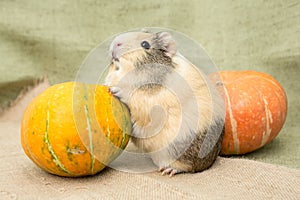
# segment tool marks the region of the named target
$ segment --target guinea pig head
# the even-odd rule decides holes
[[[151,64],[156,62],[159,64],[164,64],[167,58],[171,62],[172,58],[176,53],[176,46],[175,42],[170,34],[166,32],[153,33],[145,32],[129,32],[118,35],[112,42],[110,46],[109,53],[111,57],[111,62],[109,72],[106,78],[106,84],[111,86],[115,86],[120,81],[129,73],[133,70],[146,64]]]

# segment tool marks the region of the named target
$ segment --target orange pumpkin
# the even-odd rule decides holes
[[[37,165],[41,168],[50,173],[62,176],[73,177],[92,175],[100,171],[122,152],[128,142],[131,130],[130,117],[127,107],[109,93],[108,88],[104,86],[86,84],[82,83],[68,82],[51,86],[33,100],[28,106],[24,114],[21,126],[21,141],[23,149],[29,158]]]
[[[224,87],[219,88],[223,90],[226,107],[225,132],[224,138],[222,144],[221,155],[244,154],[256,150],[272,141],[277,136],[285,121],[287,113],[287,98],[284,90],[280,84],[275,79],[269,75],[264,73],[253,71],[221,71],[219,74]]]

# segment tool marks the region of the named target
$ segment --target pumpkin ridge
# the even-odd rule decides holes
[[[95,158],[93,144],[93,134],[91,128],[91,124],[89,114],[88,105],[86,104],[84,106],[85,114],[87,122],[87,128],[89,135],[89,144],[91,159],[91,170],[92,174],[94,172]],[[84,92],[85,100],[88,101],[88,96],[86,95],[88,95],[86,90],[86,86],[84,84]],[[84,102],[86,103],[88,102]]]
[[[106,117],[105,119],[107,127],[106,128],[107,134],[106,132],[105,137],[109,140],[108,141],[112,143],[111,139],[110,138],[111,134],[110,129],[109,120],[108,116],[109,116],[108,108],[104,109],[105,111]],[[103,132],[104,134],[105,132],[100,125],[100,128]],[[97,95],[97,91],[95,91],[95,95]]]
[[[43,165],[41,165],[38,159],[37,157],[36,159],[36,155],[31,152],[29,146],[28,147],[29,142],[27,141],[27,137],[24,137],[24,144],[27,144],[26,148],[24,148],[25,153],[27,154],[30,159],[33,159],[31,160],[39,166],[39,167],[44,168]],[[53,170],[50,171],[53,172]]]
[[[48,150],[50,154],[53,158],[54,163],[64,172],[71,175],[75,175],[74,174],[67,170],[61,162],[56,154],[53,149],[51,144],[49,140],[48,133],[49,135],[49,123],[50,113],[48,108],[47,110],[46,127],[44,139],[45,144],[47,144],[48,148]]]
[[[108,111],[109,110],[105,109],[106,113],[106,119],[107,129],[106,127],[107,132],[106,136],[109,141],[112,141],[110,139],[110,135],[111,135],[109,123],[108,115]]]
[[[272,124],[272,115],[269,114],[271,113],[268,107],[268,103],[264,96],[262,96],[264,103],[265,110],[266,124],[266,130],[262,137],[261,146],[265,145],[269,139],[272,130],[270,128],[270,121]]]
[[[224,89],[224,90],[226,97],[228,106],[229,116],[232,132],[232,134],[234,142],[234,151],[235,153],[239,153],[239,145],[240,147],[239,140],[237,134],[237,124],[232,112],[232,110],[230,98],[227,90],[225,86]]]
[[[91,127],[91,124],[89,116],[88,112],[89,113],[87,105],[84,105],[85,113],[87,121],[87,128],[89,135],[89,146],[91,158],[91,170],[92,174],[94,170],[95,158],[93,144],[93,139]]]
[[[128,122],[125,117],[125,115],[123,115],[123,119],[125,122],[125,127],[121,127],[122,129],[122,138],[121,147],[122,149],[125,147],[123,146],[126,138],[126,127],[128,127]],[[123,113],[124,113],[124,105],[121,104],[121,108]]]

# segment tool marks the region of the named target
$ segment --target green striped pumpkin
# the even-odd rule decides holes
[[[26,154],[34,163],[47,172],[61,176],[76,177],[96,174],[104,168],[121,153],[128,143],[131,130],[130,116],[127,107],[109,93],[108,88],[105,86],[71,82],[64,83],[51,86],[33,100],[28,106],[24,114],[21,126],[21,140],[22,146]]]

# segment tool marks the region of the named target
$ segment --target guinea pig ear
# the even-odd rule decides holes
[[[176,43],[171,34],[167,32],[160,32],[156,34],[159,45],[160,48],[165,51],[165,54],[170,57],[174,56],[176,54],[177,50]]]
[[[142,32],[147,33],[151,33],[151,32],[148,28],[144,27],[146,28],[142,28],[141,31]]]

